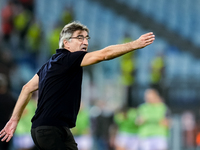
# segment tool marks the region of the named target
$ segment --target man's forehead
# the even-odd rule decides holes
[[[87,31],[83,30],[78,30],[74,32],[73,35],[78,36],[78,35],[82,35],[87,36],[88,35]]]

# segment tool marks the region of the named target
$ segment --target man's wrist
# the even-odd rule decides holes
[[[130,47],[130,49],[134,50],[139,49],[138,43],[136,39],[135,41],[133,41],[128,43]]]
[[[20,118],[21,117],[15,117],[13,116],[9,119],[12,121],[14,121],[19,122]]]

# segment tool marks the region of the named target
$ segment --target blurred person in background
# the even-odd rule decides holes
[[[0,48],[0,73],[3,73],[7,78],[7,87],[10,92],[11,89],[11,75],[13,68],[15,65],[12,53],[10,50],[11,49]]]
[[[120,60],[121,77],[122,83],[124,87],[125,90],[126,100],[125,102],[127,106],[133,106],[132,102],[134,102],[133,95],[132,97],[132,92],[134,89],[136,85],[136,71],[137,73],[136,62],[135,51],[128,53],[122,56]],[[129,34],[126,33],[124,39],[123,38],[123,43],[126,43],[132,41],[132,40]]]
[[[29,55],[30,53],[30,58],[31,58],[30,60],[33,67],[34,68],[36,68],[37,64],[36,66],[37,63],[36,63],[39,57],[40,52],[39,54],[40,47],[42,43],[42,40],[43,34],[39,20],[36,19],[36,17],[34,17],[31,22],[28,29],[27,30],[27,34],[26,32],[25,38],[26,48],[28,52]]]
[[[55,54],[55,49],[57,49],[59,40],[59,36],[60,32],[62,29],[63,25],[67,24],[73,21],[74,19],[73,13],[73,9],[71,8],[66,8],[64,12],[63,12],[61,16],[61,20],[54,24],[53,30],[49,33],[50,35],[47,40],[48,40],[48,42],[50,50],[49,54],[51,55]]]
[[[138,109],[137,122],[139,126],[138,132],[139,140],[139,146],[141,150],[167,150],[168,148],[168,139],[170,123],[169,112],[169,110],[162,100],[157,90],[153,89],[147,89],[145,92],[144,97],[146,102],[140,105],[139,105]]]
[[[36,0],[13,0],[15,1],[22,4],[24,8],[28,10],[32,13],[33,13],[34,9],[34,1]]]
[[[0,73],[0,112],[1,110],[0,117],[0,128],[3,128],[5,124],[9,119],[10,118],[14,107],[16,102],[16,99],[13,98],[9,91],[7,85],[8,87],[8,83],[7,78],[4,74]],[[0,142],[0,150],[9,150],[10,146],[11,146],[11,142],[7,143]]]
[[[183,112],[183,113],[181,117],[181,120],[184,138],[183,137],[184,143],[184,147],[190,149],[195,147],[195,127],[196,123],[194,114],[192,114],[194,113],[190,111],[187,111]]]
[[[196,116],[195,121],[195,128],[194,132],[195,136],[195,144],[197,149],[200,149],[200,110],[199,110]]]
[[[164,81],[165,69],[164,54],[161,52],[157,52],[157,53],[151,62],[151,70],[150,83],[151,81],[150,86],[155,89],[160,93],[158,94],[161,94],[162,96],[163,92],[162,88],[163,88],[162,82]]]
[[[16,34],[17,35],[19,40],[18,45],[20,49],[24,50],[25,46],[24,42],[26,34],[27,34],[27,31],[31,22],[32,17],[30,11],[24,8],[22,4],[19,3],[17,6],[17,10],[13,19],[14,30]]]
[[[48,39],[48,45],[50,50],[49,53],[51,55],[55,54],[55,49],[57,49],[59,40],[59,36],[60,32],[62,29],[61,25],[59,23],[55,24],[53,28],[49,34],[51,35],[49,35],[47,41]]]
[[[89,111],[85,108],[83,103],[81,103],[80,109],[78,114],[76,123],[76,127],[72,128],[72,131],[71,129],[73,136],[74,134],[75,141],[76,141],[78,145],[78,149],[81,150],[91,150],[92,146],[92,140],[90,130],[90,116]]]
[[[13,135],[24,110],[31,97],[33,92],[39,90],[38,106],[34,116],[32,119],[32,127],[31,132],[33,140],[38,148],[47,150],[54,149],[72,149],[77,150],[77,145],[71,132],[70,129],[76,126],[76,120],[80,105],[81,92],[82,76],[83,72],[82,67],[87,66],[115,58],[132,51],[143,48],[153,43],[155,39],[155,35],[151,32],[142,35],[136,40],[124,44],[112,45],[97,51],[87,52],[89,36],[89,31],[87,27],[78,22],[73,22],[66,25],[62,30],[60,34],[59,47],[54,55],[45,63],[28,83],[24,85],[22,89],[12,115],[10,119],[0,133],[3,142],[4,141],[9,142]]]
[[[114,116],[114,120],[117,126],[117,133],[116,137],[115,142],[116,149],[114,150],[138,150],[138,146],[139,142],[137,135],[138,130],[138,126],[136,123],[137,111],[135,108],[129,107],[131,108],[124,108],[119,112],[117,112]]]
[[[91,107],[90,113],[91,119],[91,130],[93,138],[93,146],[92,150],[103,150],[101,149],[107,150],[111,150],[113,147],[113,145],[110,140],[110,128],[113,123],[113,112],[107,107],[109,107],[104,100],[98,100],[95,104],[95,105]]]
[[[1,20],[2,26],[1,24],[2,30],[1,29],[2,33],[2,37],[4,43],[5,41],[6,46],[7,44],[7,47],[10,41],[11,34],[13,30],[13,20],[14,14],[13,9],[14,3],[10,0],[9,1],[7,4],[7,5],[4,6],[1,12]]]
[[[74,19],[74,12],[73,7],[67,6],[69,7],[66,7],[61,15],[61,24],[64,25],[65,25],[73,21]]]

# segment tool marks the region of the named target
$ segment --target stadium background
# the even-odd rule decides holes
[[[14,21],[15,27],[9,34],[9,38],[4,38],[3,25],[3,19],[0,20],[1,34],[0,53],[8,55],[14,65],[11,69],[11,74],[9,74],[10,84],[10,89],[15,97],[19,94],[22,85],[28,81],[35,73],[38,69],[49,57],[52,53],[51,49],[55,48],[54,43],[56,43],[54,34],[56,35],[65,22],[64,15],[70,19],[79,21],[87,26],[90,30],[90,36],[89,51],[97,50],[113,44],[122,43],[127,36],[133,40],[137,38],[142,34],[151,31],[156,35],[156,39],[153,44],[141,50],[135,52],[135,60],[134,86],[131,90],[131,99],[127,99],[127,94],[121,81],[122,77],[120,65],[121,61],[119,58],[84,68],[83,92],[82,97],[84,104],[90,110],[91,103],[95,103],[100,100],[105,102],[105,108],[112,112],[125,103],[130,106],[137,106],[143,102],[144,91],[151,85],[151,64],[153,60],[158,54],[162,54],[164,61],[164,73],[160,82],[164,100],[172,112],[171,137],[169,140],[170,150],[183,150],[184,146],[183,125],[182,115],[189,112],[194,118],[195,126],[198,126],[200,111],[199,113],[200,99],[200,50],[200,9],[198,8],[200,4],[200,0],[108,0],[110,1],[102,0],[33,0],[31,5],[26,5],[28,17],[21,21],[25,24],[20,24],[20,19]],[[39,28],[35,30],[41,33],[37,42],[38,46],[35,47],[29,43],[28,39],[33,37],[28,37],[22,32],[27,32],[29,27],[33,24],[33,17]],[[3,10],[8,3],[8,0],[1,0],[0,5],[1,15]],[[15,6],[15,13],[24,12]],[[23,2],[23,0],[14,0],[16,4]],[[197,148],[196,143],[189,148]],[[26,26],[23,30],[23,26]]]

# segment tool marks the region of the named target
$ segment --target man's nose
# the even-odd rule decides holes
[[[88,45],[88,39],[84,38],[83,43],[83,44]]]

